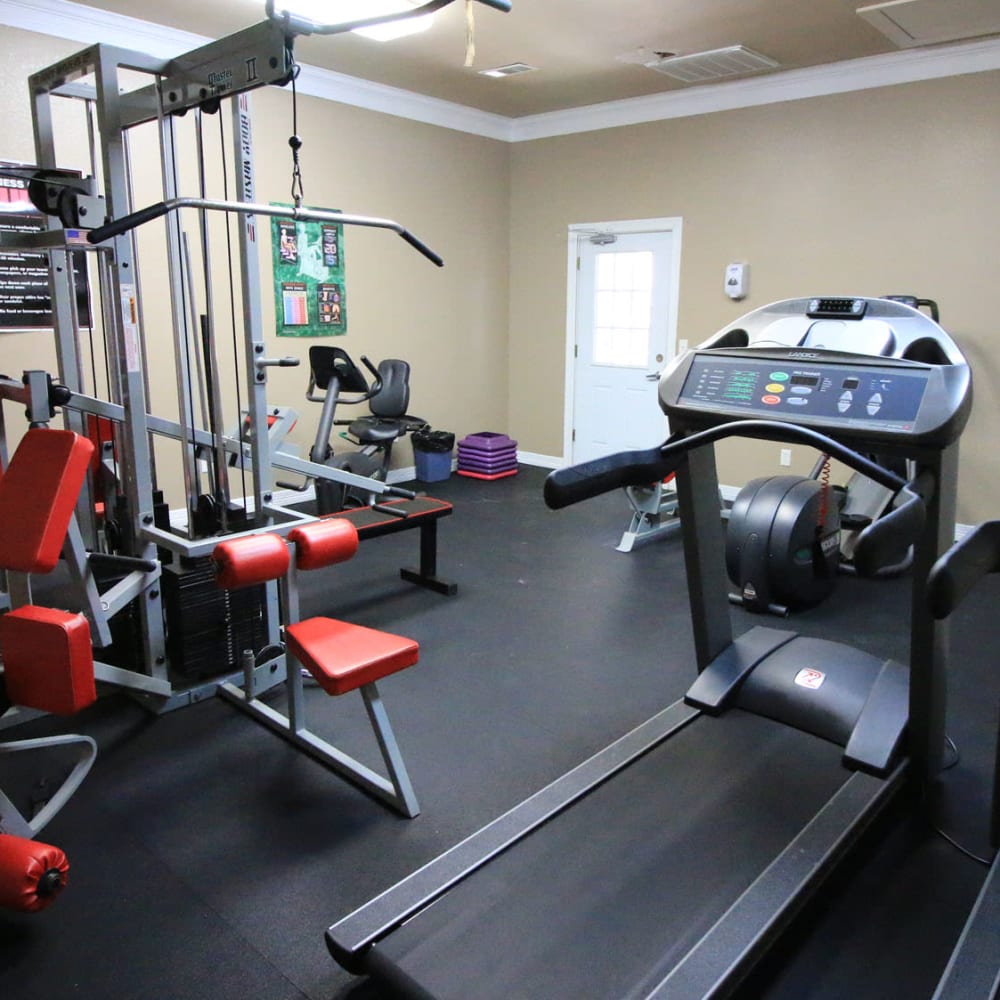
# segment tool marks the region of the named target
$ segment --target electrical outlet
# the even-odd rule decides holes
[[[791,449],[783,448],[780,451],[780,465],[783,467],[789,467],[791,464],[791,460],[792,454]]]

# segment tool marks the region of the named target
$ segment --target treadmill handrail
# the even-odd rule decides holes
[[[930,572],[927,587],[929,609],[935,618],[942,619],[948,616],[958,607],[980,579],[987,574],[1000,571],[1000,521],[994,520],[978,525],[956,543],[936,561]]]
[[[842,444],[819,432],[799,425],[767,420],[745,420],[725,423],[691,435],[673,435],[659,447],[643,450],[623,452],[557,470],[548,476],[544,489],[545,501],[550,508],[559,509],[625,486],[645,486],[664,478],[682,465],[688,453],[698,448],[732,436],[741,436],[810,446],[833,457],[883,486],[894,491],[903,490],[907,485],[902,478]]]
[[[889,553],[916,540],[924,525],[926,510],[921,493],[933,488],[932,484],[907,483],[900,477],[860,454],[819,432],[798,425],[766,420],[747,420],[727,423],[690,435],[673,435],[660,447],[644,450],[622,452],[558,470],[548,476],[544,489],[545,501],[550,508],[558,509],[624,486],[642,486],[659,481],[677,470],[693,450],[731,436],[741,436],[808,445],[842,462],[861,474],[904,497],[901,504],[866,527],[858,537],[853,562],[860,576],[874,575],[885,563]]]

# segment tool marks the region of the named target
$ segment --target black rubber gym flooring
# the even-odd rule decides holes
[[[626,555],[614,550],[629,515],[623,496],[613,495],[555,513],[541,503],[542,470],[523,468],[517,476],[488,483],[454,476],[427,491],[455,503],[455,514],[439,523],[439,572],[460,584],[456,597],[444,597],[400,581],[397,568],[416,562],[417,531],[364,542],[353,562],[303,577],[303,614],[323,613],[410,636],[421,643],[421,663],[380,685],[422,807],[418,819],[399,818],[217,698],[156,718],[118,694],[67,722],[43,719],[1,734],[2,740],[56,730],[90,732],[101,745],[94,771],[42,837],[65,848],[72,867],[69,886],[58,903],[38,916],[0,912],[0,995],[11,1000],[178,998],[214,1000],[376,1000],[376,990],[339,970],[326,951],[323,935],[327,926],[680,696],[691,679],[692,655],[679,539],[658,539]],[[872,833],[740,993],[743,998],[929,998],[986,871],[899,808]],[[949,730],[961,757],[942,779],[946,828],[957,840],[980,853],[987,853],[987,810],[1000,685],[1000,631],[996,627],[998,581],[989,579],[954,620]],[[907,581],[872,582],[845,578],[825,605],[789,620],[788,626],[906,660]],[[309,689],[312,728],[375,766],[377,756],[359,695],[333,699]],[[545,1000],[543,984],[524,982],[512,987],[511,999]],[[739,631],[752,624],[749,614],[733,609]]]

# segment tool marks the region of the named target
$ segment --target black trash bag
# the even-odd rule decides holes
[[[414,450],[427,453],[444,453],[453,451],[455,441],[455,433],[425,428],[413,432],[411,436]]]

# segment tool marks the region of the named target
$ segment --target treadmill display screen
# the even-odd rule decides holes
[[[912,431],[927,385],[927,370],[904,371],[886,366],[849,366],[820,361],[805,364],[800,361],[718,356],[705,353],[694,356],[677,404],[753,416],[776,417],[806,424],[815,419],[823,425],[872,426],[905,433]]]

